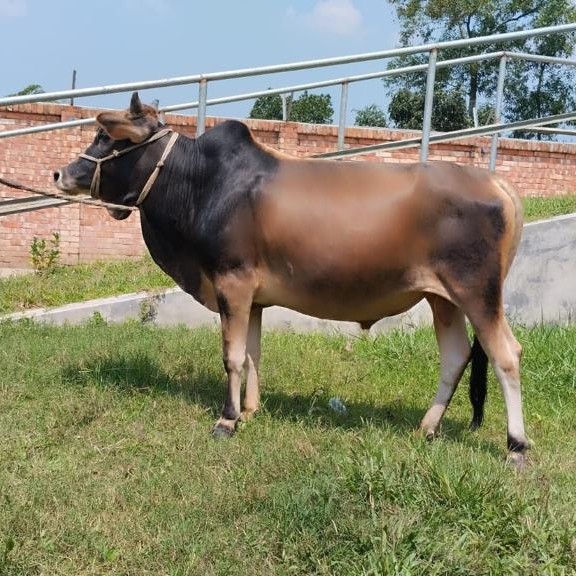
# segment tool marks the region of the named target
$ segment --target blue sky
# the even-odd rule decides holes
[[[73,68],[77,70],[79,88],[238,69],[391,49],[398,45],[398,25],[386,0],[101,0],[97,2],[81,0],[0,0],[0,47],[4,62],[0,79],[0,96],[13,93],[32,83],[40,83],[47,92],[70,88]],[[383,64],[356,64],[340,69],[321,69],[210,84],[209,98],[380,70]],[[374,102],[384,104],[385,95],[382,82],[378,80],[350,86],[349,111]],[[159,98],[162,106],[197,100],[197,86],[190,86],[142,92],[143,101]],[[78,100],[77,104],[123,107],[128,103],[128,95],[111,95]],[[245,117],[253,103],[243,103],[208,109],[210,114]],[[336,121],[339,102],[338,90],[322,89],[332,94]]]

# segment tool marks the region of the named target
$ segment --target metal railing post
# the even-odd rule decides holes
[[[77,73],[76,69],[73,69],[72,80],[71,90],[74,91],[76,88]],[[74,99],[73,95],[70,99],[70,105],[73,106],[74,106]]]
[[[282,118],[283,122],[287,122],[288,120],[288,108],[287,101],[288,95],[286,94],[280,94],[282,105]]]
[[[505,75],[506,73],[506,66],[507,58],[504,54],[500,59],[496,98],[494,112],[494,124],[499,124],[501,119],[502,104],[503,100]],[[497,152],[498,148],[499,132],[492,135],[489,165],[490,171],[495,171],[496,167]]]
[[[207,96],[207,89],[208,81],[204,78],[199,81],[199,96],[198,105],[197,124],[196,137],[200,136],[205,132],[206,118]]]
[[[349,82],[342,82],[341,87],[340,111],[339,115],[338,138],[337,145],[339,151],[344,149],[345,136],[348,95]]]
[[[425,162],[428,157],[429,141],[430,137],[434,89],[436,66],[438,52],[437,48],[433,48],[430,52],[429,57],[427,76],[423,123],[420,156],[420,161]]]

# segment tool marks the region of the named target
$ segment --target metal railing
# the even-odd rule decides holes
[[[512,59],[561,65],[576,66],[576,60],[565,59],[518,52],[499,51],[446,60],[438,60],[439,55],[443,50],[497,43],[501,44],[510,40],[576,31],[576,23],[451,41],[341,57],[297,62],[287,64],[178,77],[152,81],[136,82],[97,87],[0,98],[0,107],[14,105],[142,90],[198,84],[198,100],[160,107],[158,111],[166,113],[197,109],[197,135],[205,131],[207,108],[211,106],[256,99],[261,96],[280,95],[332,86],[341,86],[338,129],[338,151],[316,155],[325,158],[346,157],[370,152],[420,146],[420,161],[427,160],[430,144],[481,135],[492,135],[489,168],[495,170],[499,133],[521,128],[572,135],[572,131],[542,127],[552,124],[576,119],[576,112],[504,124],[500,122],[501,118],[504,84],[507,63]],[[423,127],[421,137],[354,149],[345,149],[345,133],[349,86],[354,83],[406,74],[417,72],[426,72],[426,87]],[[499,71],[494,110],[494,124],[432,135],[431,127],[436,69],[499,59]],[[226,80],[375,61],[382,61],[399,56],[428,53],[428,63],[332,79],[210,99],[208,95],[210,84]],[[94,123],[96,118],[87,118],[0,132],[0,139],[58,129],[72,128]],[[0,201],[0,215],[13,208]]]

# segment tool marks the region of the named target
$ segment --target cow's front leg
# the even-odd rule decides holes
[[[247,350],[245,363],[246,375],[246,386],[243,410],[241,417],[243,421],[248,421],[258,409],[260,404],[259,377],[258,371],[260,358],[261,338],[262,308],[259,306],[252,306],[250,314],[247,342]]]
[[[218,292],[218,304],[220,312],[222,330],[223,358],[224,365],[227,375],[227,394],[221,417],[217,421],[213,429],[213,436],[218,437],[232,437],[241,414],[240,400],[242,379],[246,360],[246,350],[251,303],[248,299],[223,292]]]

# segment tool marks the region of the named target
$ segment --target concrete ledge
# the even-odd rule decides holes
[[[108,322],[120,322],[128,320],[136,320],[154,323],[159,326],[167,326],[183,324],[192,327],[199,327],[203,326],[216,327],[220,324],[219,316],[203,307],[190,296],[178,288],[173,288],[158,294],[142,293],[129,294],[118,297],[105,298],[49,309],[35,309],[3,316],[0,320],[10,320],[15,321],[27,319],[59,325],[83,323],[98,315]],[[318,331],[328,333],[353,335],[362,333],[360,326],[353,322],[339,322],[315,318],[280,307],[274,306],[264,310],[263,319],[263,328],[270,330],[288,330],[297,332]],[[399,327],[411,328],[431,321],[431,315],[426,302],[419,304],[406,313],[395,317],[385,318],[372,327],[372,331],[379,332]]]
[[[0,268],[0,278],[5,278],[18,275],[22,275],[31,274],[35,272],[28,268]]]
[[[570,323],[576,316],[576,213],[525,225],[523,238],[505,286],[505,306],[510,320],[527,325],[543,322],[552,323]],[[158,294],[140,293],[101,299],[50,309],[37,309],[5,316],[0,319],[17,320],[26,318],[57,324],[75,324],[87,321],[97,313],[108,322],[118,322],[130,319],[155,322],[159,326],[183,324],[193,327],[219,325],[218,315],[207,310],[178,288],[174,288]],[[351,322],[337,322],[318,319],[279,307],[272,307],[264,310],[263,321],[264,328],[270,330],[317,331],[342,334],[359,334],[361,330],[358,324]],[[378,333],[397,328],[410,328],[431,322],[431,312],[426,302],[422,302],[404,314],[384,319],[372,327],[371,332]]]
[[[528,325],[542,322],[549,323],[571,323],[576,317],[576,213],[546,220],[525,224],[523,236],[518,252],[510,271],[505,286],[505,303],[507,315],[513,320]]]

